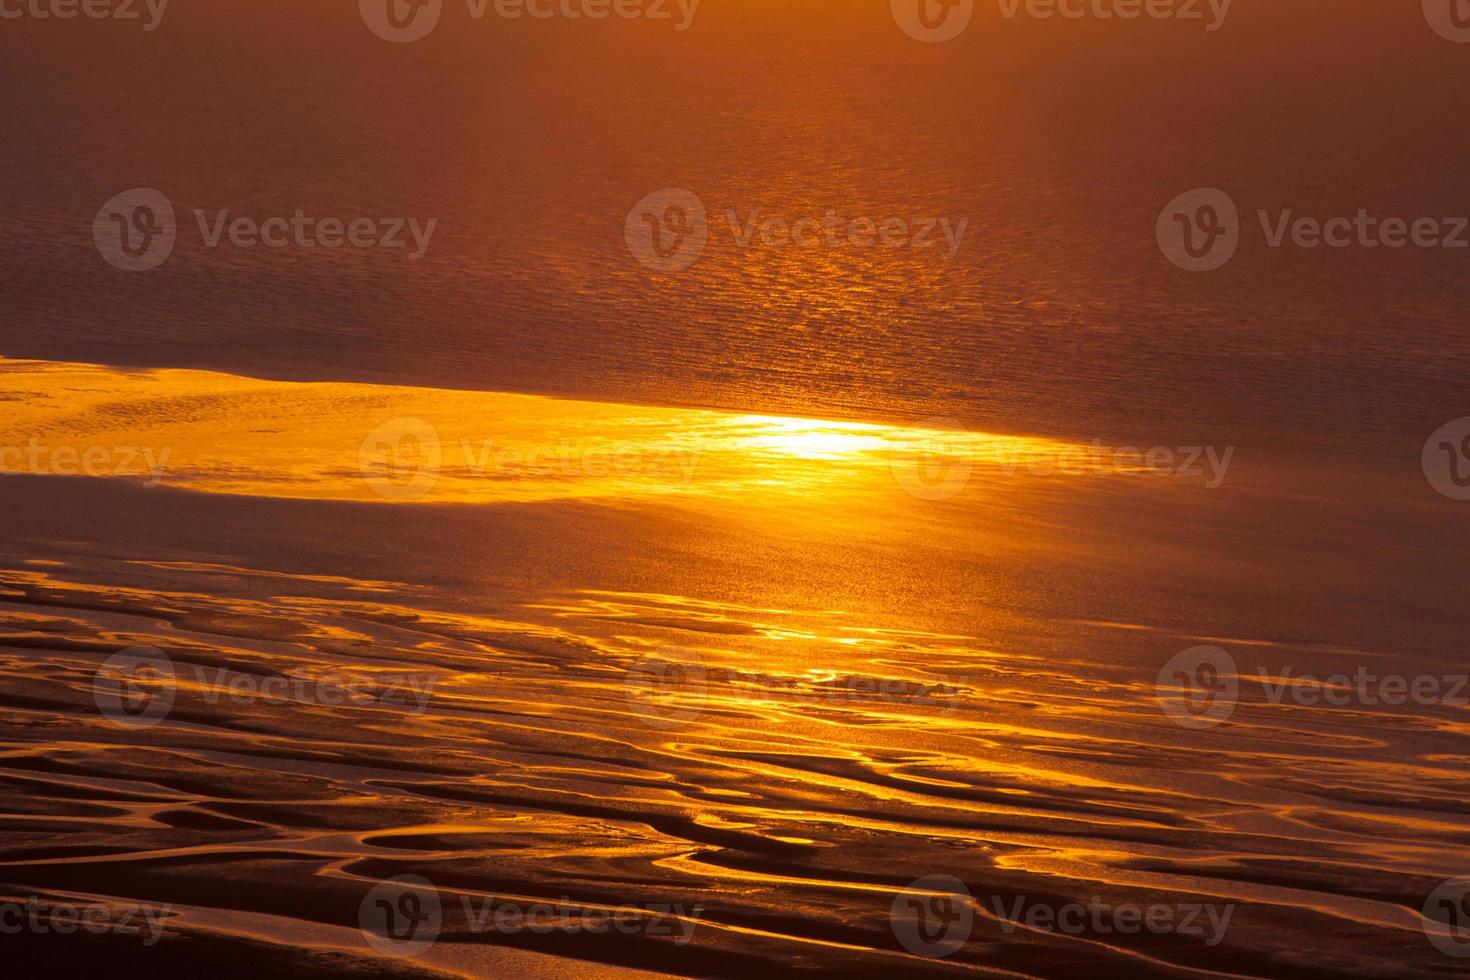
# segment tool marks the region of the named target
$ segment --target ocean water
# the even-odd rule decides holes
[[[3,67],[6,180],[0,194],[4,268],[0,355],[158,367],[198,367],[301,380],[365,380],[898,423],[945,417],[977,430],[1122,442],[1237,444],[1412,462],[1428,433],[1463,412],[1465,251],[1440,248],[1271,248],[1258,216],[1446,218],[1465,212],[1463,50],[1433,34],[1420,10],[1369,2],[1234,4],[1218,31],[1193,22],[1008,19],[982,3],[969,30],[946,45],[911,41],[882,2],[707,0],[684,32],[660,21],[472,18],[463,3],[449,2],[434,33],[414,44],[386,44],[350,8],[224,1],[173,7],[152,33],[108,22],[11,22]],[[437,222],[422,258],[398,249],[209,248],[199,221],[295,215],[417,219]],[[150,274],[124,274],[100,261],[88,232],[102,203],[132,187],[157,188],[173,203],[180,229],[173,256]],[[1153,232],[1161,208],[1199,186],[1224,189],[1240,208],[1241,244],[1232,262],[1211,274],[1184,273],[1163,258]],[[680,273],[654,273],[629,254],[624,219],[643,197],[666,188],[688,188],[708,210],[709,237],[701,259]],[[937,230],[935,248],[741,242],[750,219],[827,219],[966,223],[954,255]]]
[[[1272,247],[1258,216],[1452,218],[1465,212],[1465,47],[1437,38],[1417,5],[1297,0],[1233,6],[1225,23],[1011,19],[982,3],[969,30],[944,45],[912,41],[884,2],[705,0],[687,31],[656,21],[476,20],[450,0],[434,33],[410,45],[375,38],[351,4],[171,4],[157,30],[108,21],[0,20],[0,270],[0,902],[142,904],[159,914],[159,935],[27,930],[0,943],[31,975],[584,976],[850,975],[1440,977],[1466,974],[1467,766],[1463,605],[1469,525],[1432,433],[1465,413],[1467,250]],[[210,247],[213,226],[295,215],[419,224],[424,249]],[[1155,235],[1165,205],[1194,188],[1219,188],[1239,210],[1236,254],[1213,272],[1176,269]],[[151,272],[124,272],[106,258],[114,196],[135,187],[160,192],[178,218],[172,254]],[[931,248],[832,241],[833,224],[933,228]],[[673,236],[693,196],[707,217],[702,250],[638,238],[645,212]],[[765,242],[768,218],[823,230],[802,246]],[[554,907],[548,932],[517,916]],[[1151,909],[1167,927],[1132,928]]]

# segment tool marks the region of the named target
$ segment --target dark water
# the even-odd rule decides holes
[[[436,32],[416,44],[390,45],[369,34],[351,5],[216,2],[173,6],[153,33],[106,22],[7,22],[4,78],[0,354],[151,366],[199,366],[278,377],[367,379],[877,420],[952,417],[976,429],[1130,441],[1245,443],[1412,461],[1427,434],[1463,410],[1467,250],[1269,248],[1256,215],[1449,217],[1470,210],[1465,170],[1466,50],[1431,33],[1415,4],[1289,2],[1234,5],[1219,31],[1188,23],[1006,20],[984,3],[971,29],[950,44],[919,45],[897,29],[885,3],[706,0],[687,32],[649,21],[475,20],[451,1]],[[428,252],[206,248],[192,211],[266,218],[302,209],[311,216],[438,218]],[[738,216],[969,219],[958,253],[898,247],[740,247],[725,217]],[[159,271],[125,276],[99,261],[87,230],[104,200],[135,186],[157,187],[173,201],[183,227],[175,254]],[[1214,274],[1183,274],[1160,255],[1154,219],[1174,195],[1203,185],[1225,189],[1239,205],[1245,235],[1235,260]],[[652,274],[629,256],[622,227],[634,202],[667,186],[693,189],[710,211],[710,241],[701,261],[683,273]]]

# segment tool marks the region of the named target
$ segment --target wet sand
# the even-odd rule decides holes
[[[625,975],[625,969],[703,976],[823,973],[854,975],[1433,977],[1470,972],[1427,942],[1420,910],[1436,884],[1470,870],[1466,708],[1456,705],[1323,707],[1271,703],[1253,667],[1456,673],[1462,540],[1444,532],[1446,507],[1392,474],[1283,473],[1247,456],[1219,489],[1157,475],[1045,476],[978,469],[964,492],[923,501],[858,465],[863,446],[800,439],[766,447],[745,464],[760,478],[770,450],[849,482],[843,495],[732,478],[739,460],[712,452],[714,478],[676,495],[595,492],[499,503],[316,499],[142,485],[142,480],[10,476],[0,482],[10,530],[0,552],[0,892],[170,906],[161,941],[145,949],[116,936],[27,937],[24,953],[52,966],[131,962],[148,971],[328,975]],[[1031,929],[1000,914],[1017,904],[1231,905],[1223,936]],[[1162,711],[1155,681],[1171,656],[1199,644],[1219,644],[1241,662],[1241,702],[1222,725],[1187,729]],[[630,905],[682,907],[689,934],[478,931],[472,913],[486,901],[610,910]],[[437,943],[417,958],[386,957],[364,940],[358,915],[373,886],[404,874],[429,879],[443,903]],[[909,952],[891,909],[915,880],[939,873],[964,882],[975,917],[969,942],[942,958]],[[95,680],[109,656],[141,645],[165,652],[173,671],[167,717],[140,728],[99,711]],[[1368,530],[1358,519],[1390,503],[1395,517]],[[263,487],[259,473],[231,467],[243,487]],[[360,681],[364,699],[321,695]],[[348,449],[377,423],[361,418]]]

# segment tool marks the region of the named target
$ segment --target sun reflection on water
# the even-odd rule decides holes
[[[810,460],[850,460],[863,454],[886,452],[892,448],[892,440],[885,437],[886,427],[871,424],[831,422],[772,416],[739,416],[731,420],[731,426],[749,425],[753,431],[744,441],[752,453],[768,453]]]
[[[486,503],[667,498],[759,500],[917,494],[967,483],[979,467],[1010,474],[1032,458],[1063,458],[1078,448],[1045,440],[863,423],[555,399],[532,395],[332,383],[288,383],[185,370],[126,372],[97,366],[0,360],[7,411],[0,428],[3,445],[39,448],[34,461],[0,460],[5,472],[127,478],[199,491],[282,498],[435,503]],[[79,463],[101,446],[108,464],[89,470]]]

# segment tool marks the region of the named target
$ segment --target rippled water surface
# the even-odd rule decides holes
[[[175,5],[152,35],[16,20],[0,74],[16,97],[0,103],[8,178],[0,188],[0,355],[158,367],[196,367],[306,380],[365,380],[909,424],[944,416],[979,430],[1091,440],[1274,444],[1386,456],[1461,413],[1467,348],[1465,252],[1451,249],[1271,249],[1255,215],[1448,217],[1465,211],[1463,50],[1432,35],[1417,8],[1373,0],[1236,2],[1223,29],[1144,18],[1129,22],[1004,19],[995,3],[979,3],[975,27],[948,45],[918,45],[897,30],[887,2],[704,0],[689,31],[650,21],[474,20],[449,0],[441,29],[415,45],[387,45],[364,29],[352,4],[220,0]],[[405,217],[437,221],[428,251],[210,248],[196,216],[263,219],[299,211],[312,218]],[[126,276],[100,262],[86,232],[103,201],[135,186],[156,187],[172,201],[181,223],[175,254],[155,273]],[[1245,226],[1237,258],[1210,276],[1183,274],[1161,257],[1153,233],[1159,210],[1180,192],[1218,186],[1235,197]],[[622,233],[631,207],[667,187],[687,187],[709,212],[709,246],[687,271],[656,275],[632,259]],[[741,243],[750,221],[824,219],[966,223],[957,249]]]
[[[12,522],[0,573],[0,780],[7,786],[0,874],[8,892],[167,903],[166,963],[294,949],[304,970],[568,971],[580,963],[704,976],[816,970],[875,976],[973,971],[1037,977],[1098,975],[1446,976],[1460,967],[1426,942],[1420,908],[1438,881],[1465,870],[1467,726],[1461,705],[1316,707],[1272,702],[1260,670],[1458,672],[1461,541],[1441,535],[1445,512],[1412,487],[1365,474],[1286,474],[1246,455],[1218,488],[1188,476],[1088,467],[1090,447],[776,419],[348,385],[304,386],[11,362],[9,391],[45,443],[113,444],[116,424],[178,453],[159,487],[143,471],[103,480],[8,476],[1,486]],[[460,460],[424,498],[407,500],[424,454],[383,471],[369,441],[370,421],[408,406],[500,447],[559,443],[647,452],[697,421],[693,477],[640,468],[630,479],[539,464],[472,472]],[[678,905],[690,935],[476,933],[470,912],[485,900],[601,908]],[[382,959],[357,932],[359,906],[377,882],[410,872],[430,880],[445,904],[440,941],[419,959]],[[1229,907],[1224,935],[1069,933],[1015,924],[1005,909],[1071,903]],[[1240,703],[1222,725],[1176,725],[1155,687],[1170,657],[1204,643],[1230,651],[1240,669]],[[943,959],[909,953],[892,908],[918,878],[954,875],[974,897],[971,941]],[[123,688],[141,707],[167,692],[172,711],[150,727],[121,727],[96,698],[106,658],[140,645],[164,652],[172,671]],[[1398,521],[1364,529],[1357,519],[1374,499],[1398,501]],[[107,953],[160,965],[134,944]],[[965,482],[944,483],[965,452]]]

